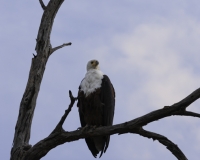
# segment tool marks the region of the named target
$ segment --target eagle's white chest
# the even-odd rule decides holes
[[[87,97],[90,93],[91,93],[95,91],[96,89],[101,87],[102,80],[103,78],[103,74],[100,70],[96,69],[91,69],[86,73],[85,77],[81,83],[81,89]]]

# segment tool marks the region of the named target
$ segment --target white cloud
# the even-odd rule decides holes
[[[131,32],[116,36],[114,39],[114,46],[120,50],[121,54],[125,54],[124,58],[118,60],[116,67],[113,69],[122,71],[125,70],[132,74],[132,79],[134,79],[136,75],[140,74],[141,76],[139,80],[139,88],[135,91],[133,90],[132,96],[130,96],[130,105],[134,101],[138,99],[140,100],[144,98],[150,104],[152,108],[159,108],[165,105],[170,105],[180,100],[192,91],[198,87],[200,76],[194,72],[193,64],[189,64],[185,65],[185,59],[180,51],[185,49],[186,50],[200,50],[200,46],[195,45],[179,45],[180,44],[186,44],[188,41],[188,35],[191,42],[195,41],[196,43],[200,42],[200,38],[196,38],[200,36],[200,30],[196,27],[196,23],[199,27],[200,24],[196,22],[187,23],[187,25],[182,26],[178,25],[180,21],[174,22],[168,22],[162,21],[161,23],[151,24],[152,23],[143,24],[139,26]],[[195,54],[190,57],[195,60],[200,57]],[[134,92],[138,93],[140,98],[135,99],[136,93]],[[184,54],[191,55],[190,53],[182,53]],[[178,45],[176,47],[176,41]],[[136,86],[138,84],[132,84]],[[190,19],[187,20],[190,22]]]

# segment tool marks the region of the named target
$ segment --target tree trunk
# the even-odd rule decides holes
[[[47,6],[48,7],[43,6],[44,11],[39,29],[36,41],[37,41],[35,50],[36,50],[37,55],[32,58],[32,62],[31,66],[28,80],[26,88],[20,104],[20,106],[18,118],[17,123],[15,128],[15,132],[14,136],[13,145],[11,152],[11,160],[18,160],[22,159],[23,156],[26,151],[31,147],[29,144],[30,135],[32,122],[33,117],[37,99],[40,88],[40,86],[48,59],[52,52],[52,50],[50,42],[50,36],[55,16],[60,7],[64,0],[50,0]],[[42,4],[44,3],[40,0],[41,4]]]

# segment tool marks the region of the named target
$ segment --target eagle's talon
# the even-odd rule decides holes
[[[83,129],[83,127],[78,127],[77,130],[79,130]]]

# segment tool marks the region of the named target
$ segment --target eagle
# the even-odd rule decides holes
[[[99,67],[99,62],[96,60],[90,60],[87,64],[87,72],[79,87],[78,96],[78,100],[77,107],[78,107],[81,126],[83,128],[90,127],[97,128],[95,127],[106,126],[111,126],[113,123],[115,104],[115,91],[113,86],[108,76],[103,74]],[[98,157],[101,157],[103,153],[105,153],[109,145],[110,137],[110,135],[106,136],[101,136],[95,137],[85,138],[85,140],[89,149],[94,157],[96,158],[100,151],[100,156]]]

